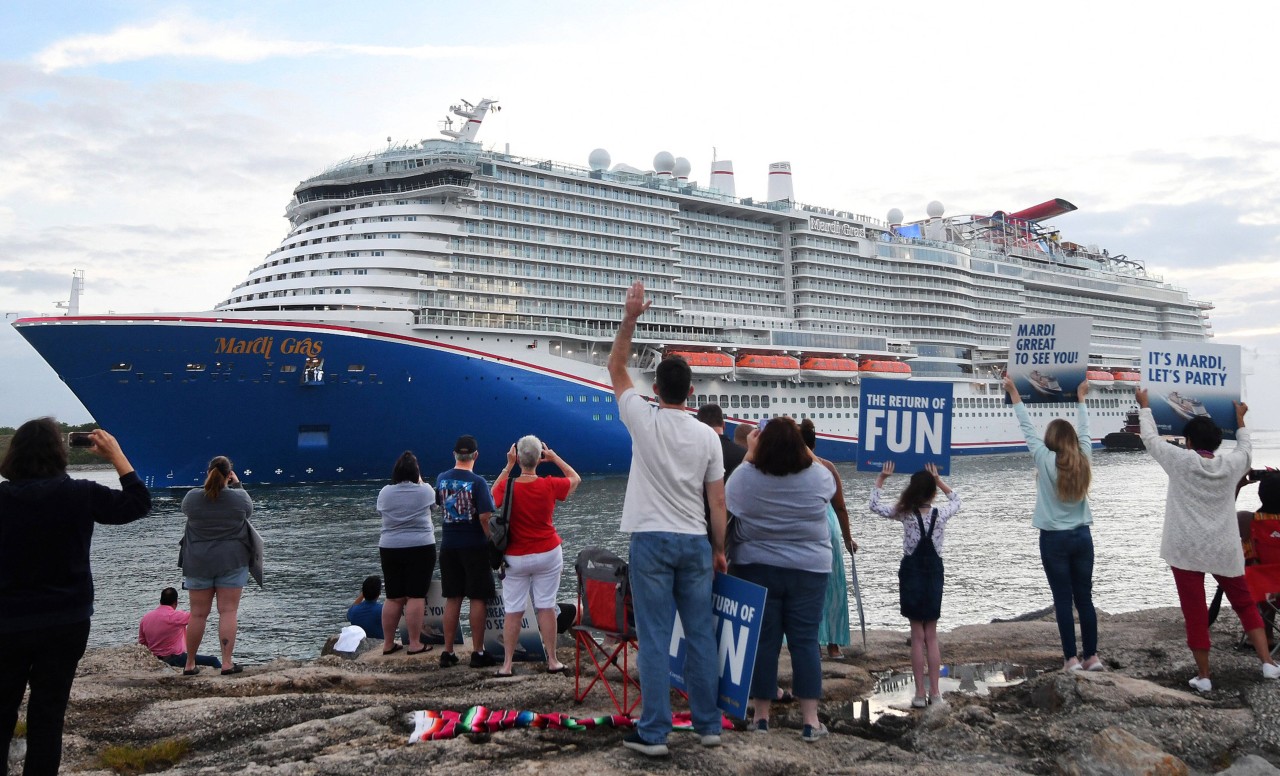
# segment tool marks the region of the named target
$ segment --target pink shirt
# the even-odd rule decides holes
[[[145,645],[158,658],[186,653],[185,641],[187,624],[191,614],[166,605],[161,605],[142,617],[139,627],[138,643]]]

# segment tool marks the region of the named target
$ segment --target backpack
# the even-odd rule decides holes
[[[487,544],[491,568],[495,570],[499,569],[503,566],[505,553],[510,541],[510,518],[514,495],[514,485],[518,475],[513,471],[508,476],[502,504],[489,521],[489,533]]]

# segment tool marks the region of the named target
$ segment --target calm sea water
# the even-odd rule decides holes
[[[366,575],[380,573],[377,550],[380,523],[374,505],[381,483],[304,486],[256,487],[245,485],[256,503],[254,521],[266,544],[266,588],[250,583],[241,602],[237,656],[252,664],[278,657],[303,658],[317,655],[326,638],[345,625],[345,613]],[[948,526],[945,550],[947,581],[941,624],[943,629],[1013,616],[1052,605],[1039,560],[1037,533],[1029,524],[1035,490],[1030,457],[1024,455],[954,458],[950,483],[964,496],[964,509]],[[1095,478],[1091,494],[1096,552],[1095,601],[1102,610],[1117,612],[1177,604],[1171,577],[1158,555],[1166,479],[1161,469],[1144,453],[1098,453],[1095,457]],[[136,641],[138,617],[155,606],[161,588],[181,585],[176,553],[185,520],[178,507],[184,491],[156,491],[152,516],[125,527],[99,526],[93,543],[93,569],[98,593],[90,646],[116,645]],[[900,524],[870,515],[865,508],[874,476],[841,464],[858,550],[856,562],[868,627],[906,630],[897,610],[896,573],[901,554]],[[625,478],[587,478],[572,498],[557,509],[556,524],[565,541],[567,563],[561,589],[562,601],[575,598],[571,559],[586,545],[597,544],[626,555],[627,536],[618,532]],[[1280,466],[1280,431],[1255,434],[1254,467]],[[113,472],[96,470],[75,475],[119,486]],[[1240,508],[1256,508],[1256,487],[1249,487],[1240,497]],[[213,637],[216,614],[212,615],[204,651],[215,653]],[[906,478],[894,477],[888,488],[901,487]],[[857,629],[856,609],[850,617]]]

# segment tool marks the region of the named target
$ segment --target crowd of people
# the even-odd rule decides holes
[[[677,356],[659,362],[652,387],[656,405],[637,390],[628,367],[635,324],[651,304],[638,282],[627,290],[623,317],[608,359],[608,373],[633,450],[619,530],[629,535],[630,586],[639,650],[640,715],[624,746],[648,756],[665,756],[672,723],[668,652],[677,611],[686,641],[685,686],[693,727],[705,748],[721,745],[722,717],[717,707],[718,661],[711,581],[724,571],[768,590],[750,689],[753,732],[769,733],[770,707],[782,697],[799,699],[805,743],[829,735],[818,715],[823,659],[842,659],[851,634],[844,553],[856,553],[843,484],[835,466],[815,453],[817,433],[812,421],[777,417],[726,435],[723,411],[714,404],[686,411],[693,384],[690,366]],[[347,615],[355,636],[382,640],[382,654],[422,655],[438,640],[442,669],[460,664],[454,649],[464,599],[470,602],[470,666],[511,677],[524,613],[531,605],[549,674],[569,671],[556,655],[556,634],[567,626],[556,610],[565,552],[554,522],[556,504],[572,497],[582,480],[572,466],[536,436],[525,435],[507,449],[505,466],[492,486],[474,470],[480,452],[475,437],[462,434],[453,445],[453,466],[427,482],[413,451],[402,452],[378,495],[380,576],[368,576]],[[57,773],[64,716],[75,670],[87,644],[93,596],[88,550],[95,524],[125,524],[148,514],[151,498],[114,438],[102,429],[90,433],[90,452],[112,464],[120,478],[120,490],[67,476],[67,443],[51,418],[23,423],[0,464],[0,628],[0,751],[6,751],[28,688],[26,774]],[[1250,475],[1251,444],[1244,404],[1238,404],[1235,449],[1219,454],[1222,432],[1206,417],[1187,423],[1185,450],[1165,443],[1156,428],[1144,390],[1137,390],[1142,442],[1170,477],[1160,554],[1171,568],[1197,673],[1188,684],[1199,693],[1211,691],[1209,624],[1203,577],[1211,573],[1237,615],[1267,679],[1280,678],[1269,649],[1267,628],[1247,587],[1235,500],[1242,483],[1259,480],[1263,508],[1280,512],[1280,475],[1263,478]],[[205,484],[185,494],[180,564],[191,611],[181,611],[176,587],[166,587],[138,625],[138,642],[189,677],[208,667],[228,676],[243,671],[234,658],[239,601],[250,576],[262,584],[262,542],[250,521],[254,508],[229,459],[219,455],[209,462]],[[1079,385],[1077,423],[1055,418],[1041,434],[1032,422],[1012,380],[1003,381],[1033,460],[1036,497],[1031,519],[1056,617],[1066,671],[1104,671],[1092,591],[1091,442],[1086,409],[1087,381]],[[868,511],[903,525],[903,551],[898,574],[899,611],[909,624],[916,708],[941,701],[938,632],[944,589],[943,550],[948,523],[961,512],[962,500],[931,464],[912,474],[896,497],[884,490],[896,467],[886,462],[871,491]],[[502,660],[485,649],[487,602],[496,595],[495,569],[502,580]],[[444,606],[440,632],[431,633],[424,623],[428,593],[437,567]],[[496,558],[489,543],[492,518],[503,509],[510,540]],[[218,610],[218,657],[199,653],[213,606]],[[780,688],[777,667],[784,642],[791,658],[792,688]],[[558,469],[559,475],[538,475],[542,465]],[[432,513],[440,514],[439,549]]]

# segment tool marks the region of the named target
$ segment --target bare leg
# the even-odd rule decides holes
[[[189,590],[190,612],[191,616],[187,626],[186,637],[187,659],[185,670],[194,670],[196,666],[195,659],[205,631],[207,619],[210,612],[214,595],[213,589]]]
[[[487,602],[483,599],[470,599],[469,623],[471,630],[471,635],[473,652],[483,652],[486,619],[487,615]]]
[[[1209,650],[1197,650],[1193,649],[1192,651],[1198,671],[1198,678],[1209,678],[1210,674],[1209,655]]]
[[[406,624],[409,635],[408,648],[413,651],[417,651],[423,648],[421,637],[423,623],[425,615],[425,598],[417,598],[409,597],[404,607]]]
[[[444,652],[452,654],[455,646],[454,639],[459,623],[462,597],[446,599],[443,618],[444,639],[445,643]]]
[[[1256,628],[1250,630],[1246,633],[1260,660],[1264,663],[1269,663],[1273,662],[1271,657],[1265,628]]]
[[[523,613],[506,613],[504,617],[503,637],[504,653],[504,661],[501,669],[501,673],[511,673],[513,669],[513,658],[519,635]]]
[[[384,640],[383,651],[387,652],[394,648],[397,631],[406,600],[406,598],[389,598],[384,601],[382,613],[382,624],[384,632]],[[412,630],[409,631],[412,639]]]
[[[917,698],[927,698],[925,679],[925,646],[924,623],[920,621],[910,620],[911,636],[911,660]]]
[[[562,670],[565,666],[559,662],[556,652],[556,642],[557,638],[556,625],[556,616],[554,608],[535,609],[540,634],[546,655],[548,671]]]
[[[939,683],[940,679],[940,648],[936,630],[937,620],[923,623],[924,638],[927,649],[927,657],[929,672],[929,695],[936,698],[941,695]]]
[[[238,606],[242,593],[242,588],[222,588],[216,589],[216,598],[219,617],[219,639],[221,648],[223,669],[225,671],[233,667],[232,655],[236,639],[238,620]]]
[[[761,720],[768,721],[772,702],[770,699],[752,699],[751,701],[754,711],[754,718],[757,722]]]
[[[816,729],[820,724],[817,713],[818,705],[818,699],[803,699],[799,699],[799,704],[803,720],[803,724],[808,725]]]

